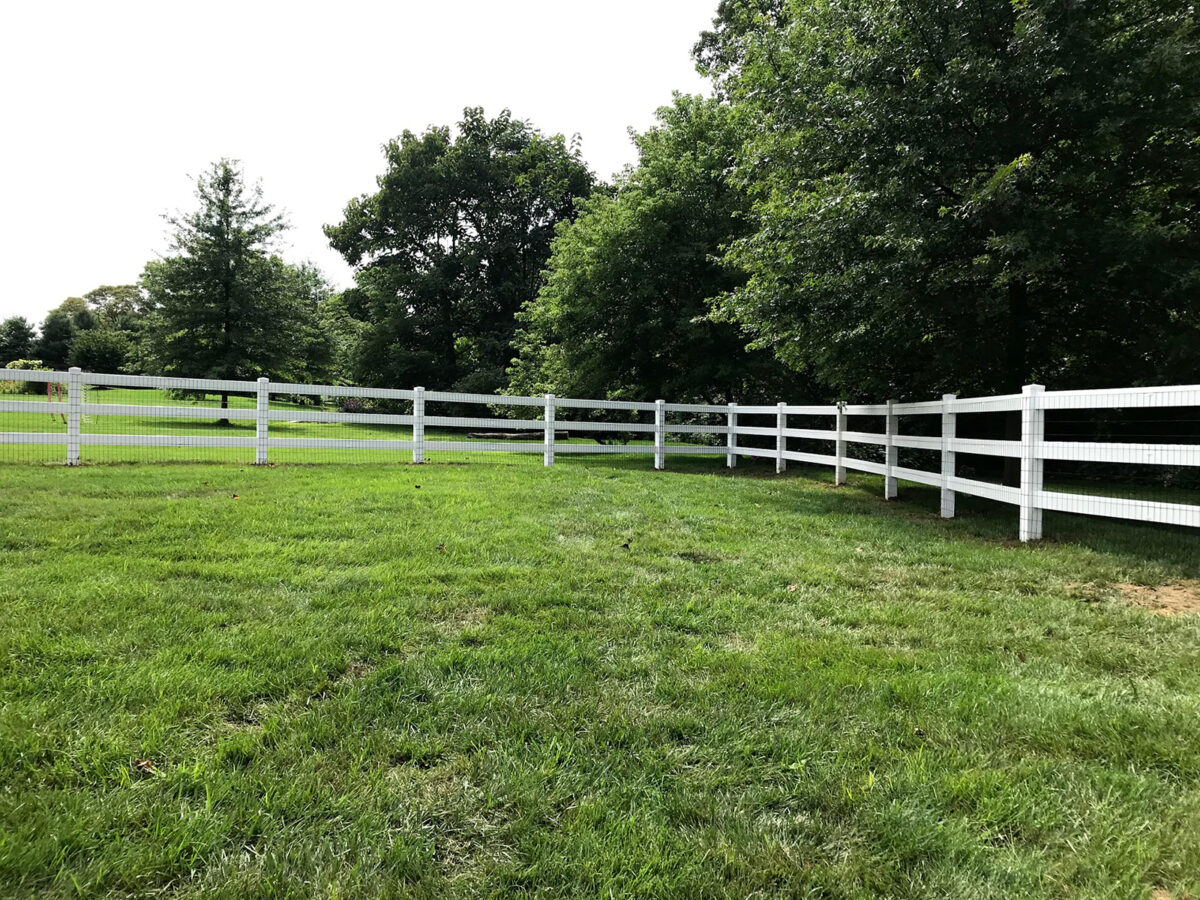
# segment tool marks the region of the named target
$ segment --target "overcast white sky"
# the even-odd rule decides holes
[[[400,132],[456,122],[464,106],[481,104],[490,115],[506,107],[547,133],[580,134],[586,161],[605,179],[635,158],[626,128],[645,129],[673,91],[704,92],[707,86],[694,70],[689,50],[715,13],[717,0],[350,0],[317,3],[258,0],[193,0],[189,2],[92,2],[9,3],[0,16],[0,174],[0,245],[4,266],[0,318],[18,313],[37,320],[63,299],[100,285],[134,282],[146,260],[167,249],[161,213],[192,206],[192,177],[221,155],[239,158],[251,179],[261,179],[268,200],[285,209],[292,224],[285,256],[293,262],[311,258],[338,284],[349,284],[351,271],[326,244],[320,226],[338,220],[348,198],[372,189],[383,164],[380,145]]]

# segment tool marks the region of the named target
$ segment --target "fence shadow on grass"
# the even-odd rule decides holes
[[[773,460],[740,460],[736,469],[725,468],[724,457],[671,459],[666,470],[656,473],[648,457],[614,456],[610,458],[582,457],[562,458],[555,463],[601,467],[661,476],[690,476],[787,481],[802,480],[808,485],[827,489],[806,492],[802,500],[785,492],[768,499],[790,507],[802,502],[807,510],[821,513],[882,516],[927,532],[932,529],[948,538],[982,541],[1012,548],[1036,550],[1039,546],[1069,544],[1128,561],[1132,568],[1152,562],[1182,578],[1200,577],[1200,535],[1186,528],[1046,511],[1044,541],[1022,544],[1013,538],[1018,512],[1013,506],[963,494],[956,496],[956,517],[948,520],[940,516],[940,489],[902,482],[897,500],[883,500],[883,478],[851,472],[847,486],[835,487],[831,469],[792,463],[783,475],[776,474]]]

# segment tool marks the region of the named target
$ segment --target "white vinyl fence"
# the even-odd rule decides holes
[[[66,402],[0,398],[0,412],[66,414],[66,432],[0,431],[0,444],[65,444],[67,465],[78,465],[84,445],[253,448],[255,463],[265,464],[273,448],[411,451],[414,464],[424,462],[426,452],[459,451],[542,452],[545,466],[553,466],[556,453],[642,453],[653,456],[654,469],[665,469],[668,454],[724,455],[729,468],[742,456],[772,458],[779,473],[789,461],[831,466],[836,483],[845,484],[847,469],[883,476],[885,499],[895,498],[899,480],[941,488],[941,516],[954,517],[957,492],[1019,506],[1019,536],[1022,542],[1041,538],[1044,509],[1200,528],[1200,505],[1045,490],[1044,469],[1047,460],[1183,467],[1200,467],[1200,444],[1071,442],[1045,441],[1046,411],[1200,407],[1200,386],[1049,392],[1039,385],[1026,386],[1022,394],[975,398],[944,397],[935,401],[857,405],[714,405],[512,396],[272,382],[264,378],[254,382],[85,373],[74,367],[68,372],[0,370],[0,381],[66,384]],[[86,415],[243,420],[256,422],[255,437],[198,435],[85,433],[80,426]],[[84,402],[85,385],[256,395],[256,408],[224,409],[214,406],[154,406]],[[272,421],[409,425],[410,440],[271,437]],[[411,402],[412,414],[270,409],[271,395],[361,398]],[[957,437],[957,418],[967,413],[1020,413],[1020,440],[988,440]],[[1020,488],[961,476],[955,461],[959,453],[1020,460]],[[542,432],[542,441],[500,441],[426,440],[426,427],[528,429]],[[427,403],[529,408],[531,418],[439,416],[426,413]],[[589,434],[608,432],[639,435],[653,443],[597,444],[564,442],[559,432]],[[901,447],[940,454],[940,471],[901,467],[898,461]],[[900,434],[900,417],[939,417],[939,436]],[[577,417],[593,410],[628,412],[630,418],[653,413],[653,422],[587,421]],[[847,430],[849,417],[877,417],[883,420],[882,432]],[[721,445],[668,443],[667,435],[714,436]],[[719,417],[723,424],[670,423],[667,414]],[[789,438],[820,443],[825,453],[789,450]],[[881,447],[881,462],[850,451],[851,445]],[[803,417],[827,424],[819,428],[790,428],[789,417]],[[756,447],[739,444],[739,437],[752,437],[774,446]]]

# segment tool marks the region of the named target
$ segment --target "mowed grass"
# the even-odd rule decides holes
[[[1200,574],[1196,533],[1047,515],[1047,543],[1015,544],[1015,512],[960,497],[960,519],[939,520],[935,492],[904,486],[901,501],[883,503],[876,478],[834,489],[827,474],[744,465],[731,477],[713,461],[671,459],[668,472],[651,472],[648,460],[562,460],[551,470],[508,456],[466,464],[242,467],[234,465],[0,466],[0,895],[7,897],[1023,897],[1177,897],[1200,894],[1200,616],[1165,617],[1125,605],[1112,583],[1159,584]]]

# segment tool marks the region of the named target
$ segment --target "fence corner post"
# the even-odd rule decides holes
[[[781,475],[786,469],[786,460],[785,456],[786,444],[786,438],[784,432],[787,424],[786,403],[781,401],[777,406],[776,449],[776,473]]]
[[[898,484],[894,472],[898,465],[898,448],[894,443],[894,439],[897,433],[897,418],[893,409],[895,404],[895,400],[888,400],[887,404],[885,438],[885,472],[884,495],[885,500],[895,499],[898,495]]]
[[[737,464],[737,456],[736,452],[737,442],[737,407],[736,403],[732,402],[728,404],[727,423],[727,447],[726,462],[727,468],[734,468]]]
[[[550,467],[554,465],[555,420],[556,414],[555,395],[548,392],[545,396],[544,429],[544,465]]]
[[[665,416],[664,401],[660,399],[655,402],[654,461],[654,467],[658,470],[665,470]]]
[[[71,466],[78,466],[80,460],[82,406],[82,384],[81,369],[77,367],[71,367],[68,372],[68,403],[67,456],[66,465]]]
[[[845,432],[846,428],[845,402],[840,400],[837,406],[835,432],[835,485],[847,485],[847,468],[845,464],[846,448]]]
[[[1042,385],[1035,384],[1023,386],[1020,452],[1020,503],[1019,540],[1025,542],[1042,539],[1043,533],[1043,512],[1040,506],[1040,495],[1043,489],[1044,472],[1043,445],[1045,433],[1045,417],[1042,399],[1045,389]]]
[[[946,518],[954,518],[956,495],[951,484],[956,472],[956,454],[954,448],[956,437],[956,414],[953,410],[953,403],[957,396],[953,394],[943,394],[942,401],[941,441],[941,474],[942,478],[941,497],[941,517]]]
[[[424,427],[425,389],[419,386],[414,389],[413,414],[413,464],[420,464],[424,462]]]
[[[256,465],[265,465],[268,460],[269,394],[268,387],[269,379],[261,376],[257,381],[256,428]]]

